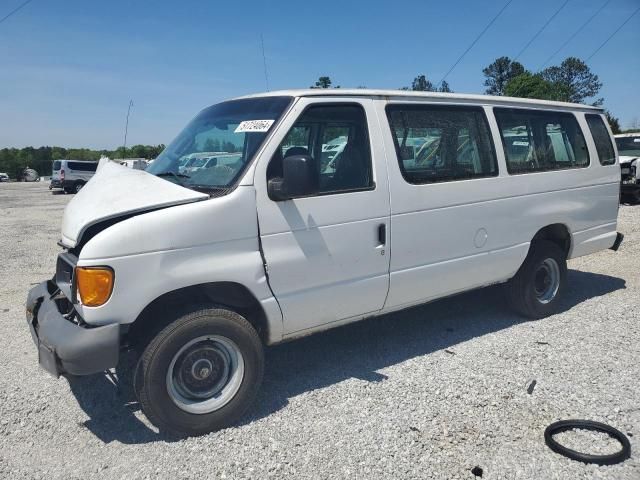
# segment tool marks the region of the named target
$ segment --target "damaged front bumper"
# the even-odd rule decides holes
[[[77,375],[86,375],[100,372],[116,366],[118,362],[120,345],[120,327],[118,323],[107,324],[95,327],[77,323],[63,313],[69,305],[68,301],[52,281],[44,281],[29,291],[26,306],[26,319],[38,351],[39,363],[47,371],[56,377],[64,374]]]

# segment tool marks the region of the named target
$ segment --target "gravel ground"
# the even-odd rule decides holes
[[[36,352],[24,320],[24,303],[29,286],[53,275],[62,210],[70,196],[49,194],[45,184],[0,184],[0,333],[3,347],[0,352],[0,478],[268,478],[475,478],[472,469],[490,479],[640,479],[640,458],[635,441],[640,435],[640,206],[621,206],[619,230],[627,235],[618,253],[608,251],[569,262],[569,291],[562,313],[534,323],[521,320],[504,305],[499,286],[472,292],[400,313],[355,324],[269,349],[264,386],[253,411],[239,426],[202,437],[178,441],[159,435],[139,411],[123,367],[119,389],[102,375],[68,380],[55,380],[38,367]],[[603,467],[578,463],[555,454],[544,445],[543,431],[550,422],[571,418],[586,418],[611,424],[627,434],[632,444],[632,457],[619,465]],[[571,446],[593,453],[607,452],[611,447],[607,438],[586,431],[557,436]]]

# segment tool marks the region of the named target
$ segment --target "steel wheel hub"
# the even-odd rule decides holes
[[[244,374],[244,359],[237,345],[229,339],[221,336],[203,336],[186,343],[174,356],[167,371],[167,390],[171,399],[180,408],[190,413],[202,414],[214,411],[227,404],[239,390]]]
[[[544,304],[548,303],[554,299],[558,291],[560,283],[560,268],[557,262],[552,258],[547,258],[539,265],[534,274],[534,289],[537,300]]]

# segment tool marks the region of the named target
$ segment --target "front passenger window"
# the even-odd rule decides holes
[[[282,175],[282,159],[294,155],[307,155],[312,158],[319,186],[318,194],[342,193],[369,189],[373,188],[372,166],[366,117],[363,108],[358,105],[351,104],[347,105],[324,105],[312,106],[303,112],[282,142],[271,160],[267,172],[268,180]]]

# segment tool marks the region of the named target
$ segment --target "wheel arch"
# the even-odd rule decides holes
[[[213,282],[184,287],[165,293],[155,299],[146,306],[131,325],[127,333],[127,342],[131,347],[138,348],[143,347],[163,328],[177,318],[177,315],[186,313],[196,307],[210,307],[219,306],[235,311],[244,317],[256,330],[263,344],[268,344],[270,331],[268,318],[261,304],[248,288],[240,283],[232,282]]]
[[[546,226],[537,231],[532,239],[531,244],[532,245],[539,240],[545,240],[553,242],[561,248],[565,254],[566,258],[569,258],[572,246],[572,237],[569,229],[564,223],[555,223]]]

